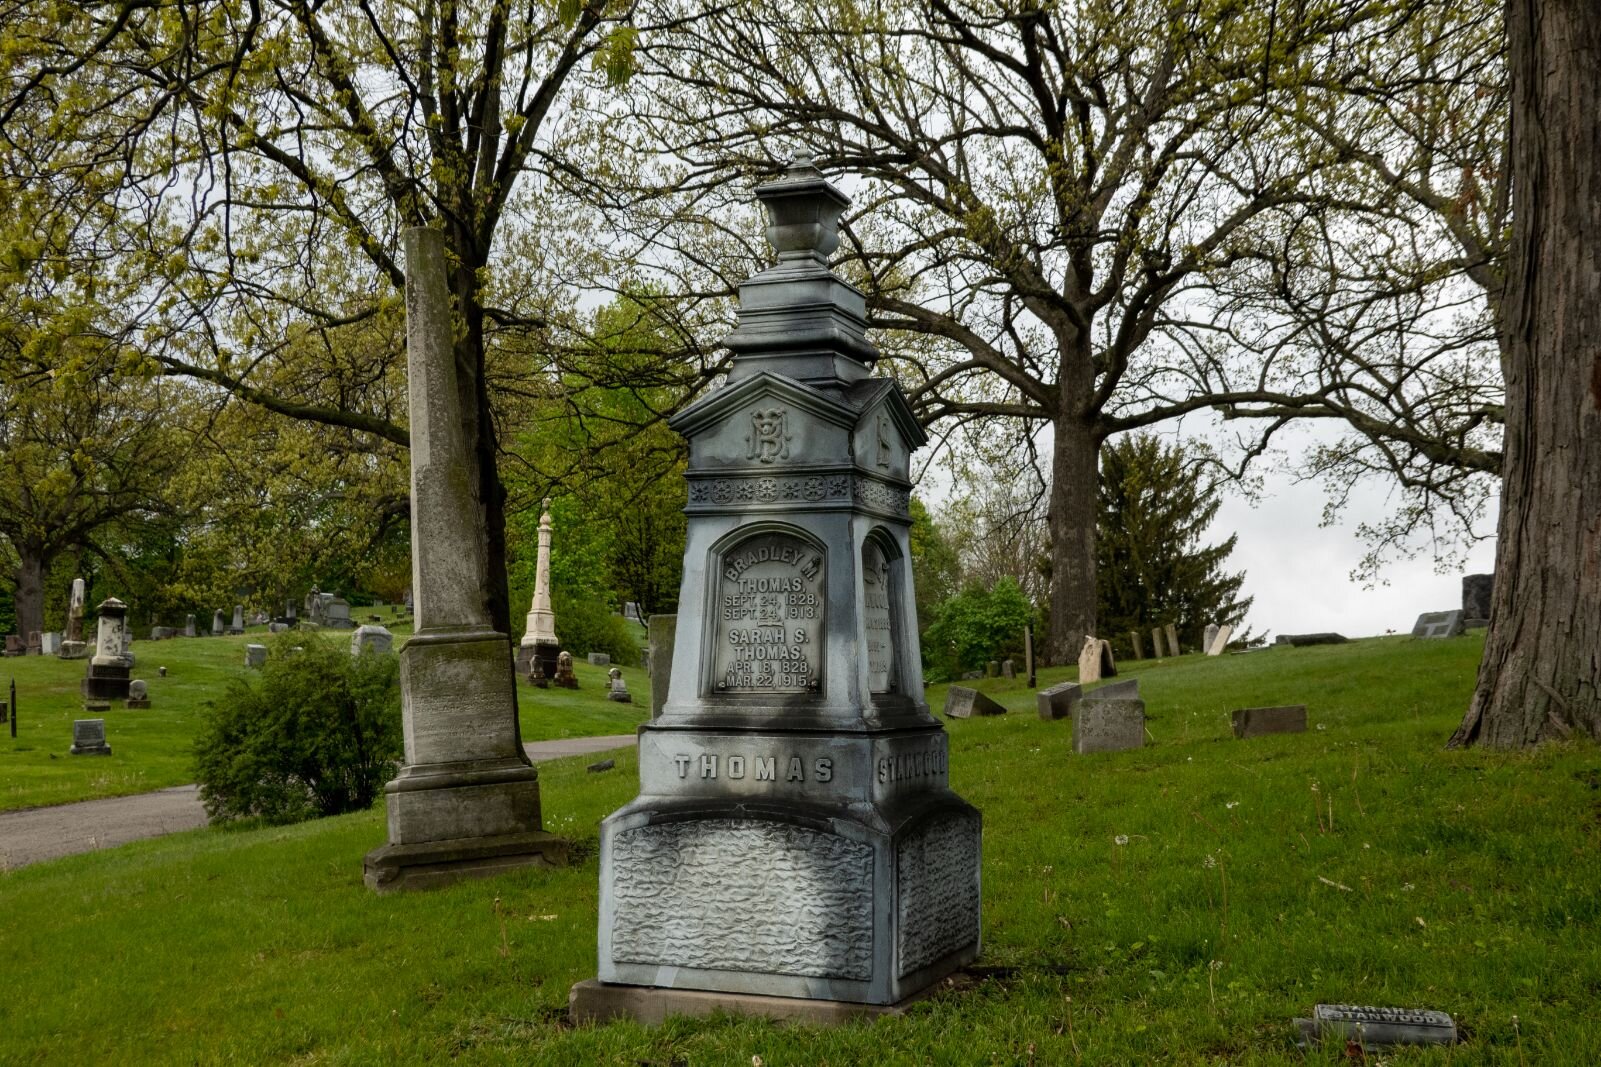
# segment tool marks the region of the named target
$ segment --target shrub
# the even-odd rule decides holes
[[[614,663],[633,665],[640,661],[640,637],[644,633],[641,626],[613,613],[609,605],[599,601],[569,599],[558,594],[553,597],[553,609],[556,614],[556,632],[561,648],[571,652],[577,660],[592,652],[607,653]]]
[[[923,645],[926,672],[930,681],[953,680],[964,671],[980,669],[987,661],[1021,653],[1023,628],[1034,623],[1034,609],[1013,578],[1003,578],[990,590],[969,588],[938,605],[935,618],[925,631]]]
[[[366,651],[354,658],[343,640],[304,633],[279,635],[260,674],[233,680],[221,702],[212,702],[196,744],[195,759],[201,797],[212,823],[255,816],[276,824],[369,808],[395,771],[403,752],[397,656]]]

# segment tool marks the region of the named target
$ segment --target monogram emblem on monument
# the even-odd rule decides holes
[[[781,459],[788,459],[791,436],[787,429],[787,411],[782,408],[758,409],[752,412],[752,432],[747,436],[748,458],[763,463],[771,463]]]

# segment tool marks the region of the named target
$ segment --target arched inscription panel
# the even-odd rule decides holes
[[[719,694],[790,694],[815,692],[820,688],[824,635],[824,561],[822,551],[798,536],[779,532],[763,532],[738,543],[722,553],[715,600],[717,617],[713,646],[712,690]]]
[[[893,570],[895,564],[875,540],[870,539],[863,545],[862,554],[865,636],[870,694],[880,695],[899,691],[896,656],[897,628],[893,600],[895,584]]]

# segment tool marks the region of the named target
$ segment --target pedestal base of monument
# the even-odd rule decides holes
[[[89,654],[88,643],[81,641],[64,640],[57,654],[60,659],[81,659],[88,658]]]
[[[364,883],[379,894],[439,887],[465,879],[493,876],[523,866],[561,867],[567,864],[568,842],[553,835],[541,832],[478,838],[464,838],[409,844],[388,844],[368,853],[364,861]]]
[[[506,637],[490,631],[466,630],[455,632],[427,632],[414,636],[401,651],[402,716],[405,723],[406,765],[385,788],[389,844],[369,854],[365,862],[365,883],[377,892],[430,887],[463,878],[489,876],[519,865],[559,866],[565,862],[567,843],[542,831],[538,773],[519,745],[516,730],[514,681],[506,656]]]
[[[87,674],[81,683],[81,693],[86,699],[99,700],[127,700],[131,678],[129,667],[107,665],[91,664]]]
[[[569,995],[569,1020],[575,1024],[630,1020],[646,1026],[660,1025],[671,1016],[708,1017],[719,1013],[817,1025],[839,1025],[857,1020],[904,1014],[909,1007],[940,990],[935,983],[895,1004],[881,1005],[843,1001],[608,984],[591,978],[573,985]]]
[[[979,953],[981,820],[977,811],[948,791],[887,800],[876,806],[745,799],[645,796],[602,822],[598,981],[605,984],[886,1006],[905,1001],[976,958]],[[840,761],[835,767],[848,779],[848,748],[829,738]]]

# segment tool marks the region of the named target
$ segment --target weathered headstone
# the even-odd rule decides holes
[[[1307,726],[1307,710],[1305,705],[1284,706],[1238,709],[1230,713],[1233,737],[1241,739],[1273,734],[1306,732]]]
[[[1179,643],[1176,625],[1172,623],[1168,623],[1163,627],[1169,656],[1178,656],[1183,654]]]
[[[548,497],[543,503],[538,529],[535,585],[531,606],[525,621],[525,632],[518,646],[516,672],[541,687],[545,687],[556,672],[556,662],[560,651],[555,628],[555,618],[552,605],[550,579],[552,523]]]
[[[1078,679],[1081,685],[1101,680],[1101,666],[1102,662],[1101,641],[1092,635],[1086,635],[1079,654],[1078,665]]]
[[[989,716],[1006,714],[1007,709],[977,689],[952,685],[948,687],[943,713],[947,718],[964,719],[976,716]]]
[[[89,662],[82,686],[82,693],[86,698],[112,700],[126,700],[132,663],[126,648],[127,626],[127,606],[117,598],[108,598],[98,606],[96,652]]]
[[[608,700],[624,703],[632,703],[632,699],[620,668],[613,667],[608,671],[609,683]]]
[[[1001,662],[1001,676],[1006,679],[1016,679],[1015,662],[1011,659],[1007,659]]]
[[[1164,658],[1171,653],[1165,651],[1165,638],[1161,627],[1156,627],[1151,630],[1151,634],[1153,645],[1153,658],[1160,659]]]
[[[226,631],[222,609],[217,609],[214,614],[211,630],[212,636],[219,636],[224,635]]]
[[[564,650],[558,653],[556,673],[552,680],[552,684],[564,688],[575,689],[579,688],[577,677],[574,671],[572,654]]]
[[[42,631],[29,631],[25,653],[26,655],[38,655],[42,654]]]
[[[232,621],[226,633],[236,635],[245,633],[244,610],[242,604],[236,604],[233,613]]]
[[[1447,611],[1422,613],[1417,619],[1410,635],[1416,638],[1428,638],[1435,639],[1457,636],[1463,633],[1465,628],[1463,614],[1460,609]]]
[[[998,661],[991,660],[986,663],[985,672],[985,677],[990,678],[995,678],[1000,676],[1000,666]]]
[[[87,607],[87,589],[85,581],[80,577],[73,580],[69,599],[68,622],[65,640],[69,642],[84,642],[83,617]]]
[[[1470,627],[1487,623],[1493,598],[1494,573],[1465,575],[1462,579],[1462,612],[1465,625]]]
[[[642,617],[640,606],[638,602],[629,601],[624,604],[623,617],[629,621],[640,623],[644,621]]]
[[[143,679],[134,679],[130,681],[128,695],[125,706],[130,709],[140,709],[149,708],[151,704],[148,694],[148,685]]]
[[[1082,688],[1077,682],[1063,682],[1036,693],[1039,718],[1043,720],[1055,720],[1071,717],[1074,705],[1081,696]]]
[[[58,656],[63,643],[61,633],[52,631],[46,631],[41,634],[41,654],[51,656]]]
[[[660,715],[668,699],[676,633],[677,616],[673,614],[657,614],[650,616],[647,627],[650,662],[650,713],[652,720]]]
[[[589,652],[587,658],[588,663],[593,666],[609,666],[612,661],[608,653]]]
[[[5,655],[14,657],[18,656],[22,656],[26,654],[26,646],[21,637],[15,633],[6,635]]]
[[[1204,629],[1201,647],[1205,654],[1212,655],[1211,651],[1215,643],[1219,628],[1217,624],[1213,623],[1208,623]]]
[[[352,635],[350,649],[352,656],[359,655],[366,649],[379,654],[389,654],[392,648],[393,634],[387,628],[376,624],[364,624],[355,630]]]
[[[1138,680],[1134,680],[1103,687],[1084,694],[1073,709],[1073,745],[1075,753],[1082,754],[1128,750],[1143,747],[1145,739],[1145,705],[1138,695]]]
[[[1206,648],[1206,655],[1211,656],[1219,656],[1226,650],[1233,633],[1233,625],[1225,624],[1219,628]]]
[[[245,666],[251,668],[259,668],[265,665],[268,655],[267,646],[256,643],[250,643],[245,646]]]
[[[477,422],[466,384],[459,379],[443,232],[421,227],[403,230],[411,449],[410,503],[412,572],[418,608],[416,631],[399,653],[404,749],[404,766],[386,786],[387,843],[364,857],[364,883],[379,892],[428,887],[465,877],[494,875],[515,866],[564,864],[566,844],[542,830],[538,774],[520,743],[510,635],[495,630],[488,609],[489,566],[484,511],[478,499],[479,467],[468,429]]]
[[[1305,634],[1281,634],[1276,637],[1275,643],[1297,647],[1344,643],[1349,640],[1341,634],[1330,632],[1321,632]]]
[[[735,354],[725,382],[670,423],[688,438],[688,526],[671,691],[662,715],[639,729],[640,796],[601,825],[600,980],[574,987],[571,1014],[581,1020],[619,1014],[658,1019],[688,996],[714,993],[721,1004],[759,1012],[776,997],[822,1001],[815,1018],[846,1010],[836,1003],[893,1005],[917,994],[976,956],[979,945],[980,819],[947,785],[946,735],[925,704],[917,645],[909,531],[909,452],[926,440],[895,382],[867,377],[876,352],[865,334],[865,297],[827,269],[845,199],[806,160],[760,190],[781,262],[742,285],[739,325],[726,342]]]
[[[106,739],[105,721],[102,717],[94,719],[78,719],[73,721],[73,742],[69,750],[69,755],[111,755],[112,751]]]
[[[1337,1042],[1343,1047],[1353,1043],[1360,1049],[1378,1048],[1399,1045],[1455,1044],[1458,1039],[1457,1025],[1447,1012],[1422,1009],[1386,1008],[1372,1006],[1317,1004],[1312,1019],[1294,1020],[1307,1042],[1316,1045],[1328,1041]]]
[[[1136,661],[1145,659],[1142,634],[1138,631],[1130,631],[1128,634],[1133,657]]]
[[[288,631],[291,627],[285,622],[273,621],[268,624],[268,630],[269,634],[276,634]]]
[[[184,636],[187,638],[193,638],[197,636],[196,618],[193,614],[187,614],[184,630]]]
[[[352,616],[350,603],[338,596],[330,596],[325,605],[325,625],[334,629],[351,629],[357,625]]]

